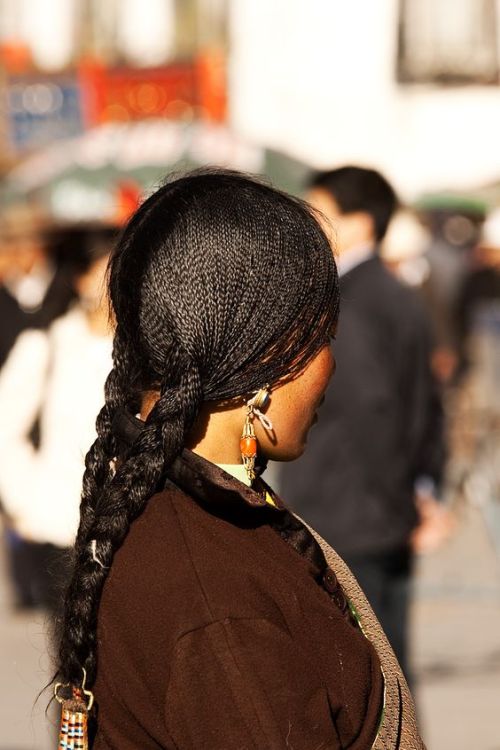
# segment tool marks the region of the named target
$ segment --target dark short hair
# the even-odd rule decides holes
[[[345,166],[334,170],[318,172],[312,176],[309,184],[311,188],[320,188],[328,192],[336,202],[342,214],[348,214],[356,212],[363,212],[368,214],[372,217],[377,241],[382,240],[386,232],[390,220],[398,205],[398,199],[395,191],[385,177],[375,170],[354,166]]]

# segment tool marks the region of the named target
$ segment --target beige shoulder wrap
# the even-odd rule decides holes
[[[373,746],[373,750],[426,750],[418,731],[414,702],[401,668],[383,630],[357,581],[344,561],[314,530],[308,527],[320,545],[328,564],[336,575],[346,595],[356,609],[363,632],[373,645],[380,660],[385,682],[385,707],[383,721],[378,735]]]

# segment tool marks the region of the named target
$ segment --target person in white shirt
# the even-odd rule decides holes
[[[104,383],[111,366],[112,334],[103,284],[109,251],[109,238],[104,234],[97,242],[94,234],[89,265],[77,278],[75,284],[79,297],[78,302],[46,331],[28,330],[20,335],[0,374],[0,496],[9,522],[25,547],[25,557],[36,605],[52,608],[57,601],[59,580],[64,577],[65,550],[72,545],[77,531],[81,485],[85,454],[95,438],[95,418],[104,400]],[[40,427],[40,442],[37,449],[33,444],[30,431],[38,418]]]

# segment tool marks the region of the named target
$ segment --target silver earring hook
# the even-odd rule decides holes
[[[258,409],[254,407],[253,412],[257,417],[260,422],[267,431],[273,431],[273,425],[271,420]]]
[[[247,402],[247,406],[249,407],[251,414],[255,415],[265,429],[270,432],[273,430],[273,426],[272,421],[260,410],[269,404],[270,397],[269,386],[267,385],[257,391],[255,395]]]

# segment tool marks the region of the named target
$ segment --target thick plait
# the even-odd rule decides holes
[[[100,416],[101,448],[97,459],[90,457],[85,479],[88,499],[82,506],[82,521],[76,545],[73,577],[66,598],[59,653],[59,673],[62,679],[79,682],[83,666],[92,685],[97,669],[96,628],[100,595],[115,553],[123,541],[134,518],[138,516],[155,490],[162,486],[167,467],[181,451],[204,401],[223,402],[243,398],[267,382],[272,386],[296,376],[328,341],[337,319],[339,295],[337,274],[331,248],[308,205],[240,173],[207,169],[168,182],[144,202],[127,227],[111,259],[109,291],[117,324],[114,370],[106,390],[106,404]],[[153,389],[161,395],[146,420],[145,427],[128,450],[121,453],[110,431],[117,409],[126,407],[132,415],[138,410],[142,396]],[[108,458],[111,450],[116,473],[103,467],[103,457]]]
[[[182,447],[185,432],[192,424],[202,398],[199,379],[194,371],[185,371],[176,388],[161,388],[160,397],[146,421],[145,427],[110,481],[97,506],[94,521],[77,546],[75,570],[78,574],[73,580],[67,593],[66,606],[65,636],[61,643],[61,657],[65,664],[65,679],[76,682],[81,679],[82,667],[86,669],[89,684],[93,684],[96,667],[96,650],[97,608],[94,601],[99,598],[116,549],[120,546],[133,520],[142,510],[146,499],[156,491],[163,472],[166,457],[175,456]],[[95,541],[99,564],[95,562],[90,550],[91,539]]]
[[[97,438],[85,457],[85,467],[80,508],[80,522],[77,540],[85,536],[94,519],[96,506],[104,487],[113,475],[113,461],[117,454],[117,441],[112,429],[113,418],[118,408],[123,407],[133,408],[130,398],[128,384],[130,376],[130,369],[127,365],[127,358],[121,342],[119,332],[114,337],[113,356],[113,368],[106,379],[105,388],[105,403],[98,415],[96,421]]]
[[[137,408],[137,397],[130,388],[133,366],[129,360],[118,330],[115,331],[113,353],[113,367],[108,376],[105,385],[105,403],[97,416],[96,425],[97,437],[86,456],[80,507],[80,522],[73,553],[73,568],[77,571],[80,560],[88,556],[88,546],[89,532],[94,524],[98,505],[104,496],[105,490],[115,474],[115,463],[118,451],[118,442],[112,428],[117,409],[126,408],[133,410]],[[76,643],[74,631],[68,620],[68,601],[74,598],[73,581],[67,592],[65,606],[56,621],[56,628],[68,635],[64,648],[72,650]],[[68,639],[70,638],[73,646],[69,646]]]

